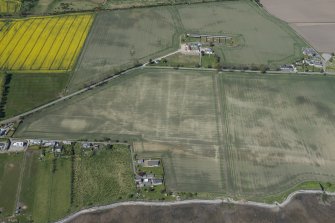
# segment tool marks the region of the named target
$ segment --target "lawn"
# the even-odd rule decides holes
[[[181,67],[199,67],[200,60],[200,56],[194,55],[186,55],[181,53],[177,53],[167,57],[166,58],[161,60],[160,62],[156,64],[152,64],[152,66],[162,66]]]
[[[75,209],[100,204],[107,204],[114,201],[127,199],[132,194],[135,192],[135,186],[131,164],[130,150],[126,146],[120,145],[114,145],[113,149],[97,151],[95,155],[90,157],[76,156],[74,163],[74,193],[73,204]]]
[[[50,71],[65,72],[71,70],[75,64],[83,46],[94,18],[92,14],[78,14],[76,15],[50,16],[48,17],[37,17],[9,20],[0,19],[0,70],[9,70],[25,72],[29,71],[38,72],[45,72]]]
[[[15,205],[16,199],[17,187],[20,173],[21,169],[21,165],[23,158],[23,152],[18,154],[0,154],[0,209],[2,209],[2,213],[0,213],[0,220],[2,216],[3,217],[8,216],[13,214],[15,210],[16,204]]]
[[[329,76],[311,76],[291,74],[274,74],[224,73],[183,70],[145,68],[126,75],[108,84],[45,110],[26,119],[16,132],[17,137],[42,137],[72,139],[84,138],[91,139],[106,137],[116,139],[136,140],[135,153],[142,157],[161,157],[163,161],[167,188],[174,191],[223,194],[250,199],[261,199],[262,196],[278,194],[306,181],[335,182],[335,176],[333,172],[335,154],[333,150],[334,140],[335,104],[333,98],[335,79]]]
[[[68,74],[13,74],[9,86],[9,91],[7,97],[7,101],[5,107],[5,117],[10,117],[30,110],[38,106],[48,102],[57,98],[61,96],[62,91],[67,83],[68,78]]]

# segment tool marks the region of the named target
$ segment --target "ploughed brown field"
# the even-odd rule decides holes
[[[321,200],[321,195],[297,195],[288,205],[282,208],[277,207],[273,209],[242,205],[223,204],[219,205],[193,204],[169,206],[170,207],[156,206],[128,206],[118,207],[110,210],[81,215],[70,223],[90,223],[97,222],[104,223],[111,222],[115,223],[122,222],[158,222],[162,223],[167,222],[190,222],[194,223],[201,222],[209,222],[213,223],[217,222],[224,223],[242,222],[255,223],[281,222],[286,223],[314,223],[318,222],[327,223],[333,223],[335,218],[335,198],[330,198],[325,202]]]
[[[267,10],[272,14],[287,22],[314,47],[319,51],[324,52],[335,52],[335,15],[334,11],[335,7],[335,1],[331,0],[279,0],[263,0],[262,3]]]

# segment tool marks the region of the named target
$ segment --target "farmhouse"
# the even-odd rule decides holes
[[[297,71],[296,67],[292,64],[286,64],[280,67],[281,72],[282,71],[287,72],[296,72]]]
[[[310,57],[313,57],[317,55],[317,52],[312,48],[304,48],[303,50],[303,54]]]
[[[141,176],[140,175],[136,175],[135,178],[135,182],[137,187],[146,187],[155,186],[163,184],[163,179],[157,178],[152,174],[145,174]]]

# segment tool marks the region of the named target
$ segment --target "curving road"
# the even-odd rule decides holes
[[[286,199],[286,200],[279,204],[278,203],[274,204],[270,204],[248,201],[236,201],[229,198],[221,200],[222,199],[210,200],[189,200],[169,202],[154,202],[132,201],[125,202],[110,204],[111,205],[99,206],[93,207],[79,211],[68,216],[54,223],[65,223],[69,222],[73,220],[77,217],[83,214],[92,213],[98,211],[102,211],[124,206],[132,206],[136,205],[145,206],[171,206],[175,205],[194,204],[233,204],[251,206],[255,206],[263,208],[267,208],[271,209],[279,207],[283,207],[287,205],[296,195],[301,194],[322,194],[323,192],[319,190],[300,190],[290,194]],[[335,193],[325,192],[326,194],[331,196],[335,196]]]

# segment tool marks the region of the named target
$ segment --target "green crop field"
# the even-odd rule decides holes
[[[269,15],[250,1],[229,1],[224,2],[178,6],[176,10],[180,21],[187,32],[205,34],[213,34],[222,35],[226,34],[241,35],[243,40],[240,46],[235,48],[223,47],[216,47],[215,51],[222,57],[224,63],[229,64],[256,64],[279,65],[292,62],[302,57],[301,49],[306,45],[302,39],[296,35],[294,31],[285,23],[280,21]]]
[[[176,31],[173,19],[167,7],[161,7],[159,8],[151,8],[124,10],[108,12],[104,12],[97,14],[91,32],[88,37],[81,56],[78,61],[77,68],[74,73],[69,84],[68,90],[70,91],[81,88],[87,84],[93,83],[121,70],[131,67],[141,62],[146,62],[150,59],[168,52],[173,48],[178,49],[178,35],[174,35]]]
[[[44,104],[61,96],[62,91],[66,85],[68,80],[68,74],[13,74],[10,81],[6,104],[5,107],[5,116],[10,117],[30,110],[40,105]]]
[[[2,210],[0,214],[0,219],[5,216],[12,215],[15,210],[15,205],[17,189],[21,168],[21,164],[23,159],[23,153],[18,154],[0,154],[0,209]]]
[[[334,144],[335,104],[333,98],[335,79],[331,77],[320,76],[278,75],[266,75],[206,72],[147,68],[143,70],[139,70],[115,80],[109,84],[59,104],[26,119],[15,134],[19,137],[39,137],[72,139],[110,137],[114,139],[136,139],[135,152],[142,156],[163,158],[168,188],[175,191],[210,192],[254,199],[263,196],[284,191],[302,182],[315,180],[333,182],[335,178],[333,171],[335,154],[331,148]]]

